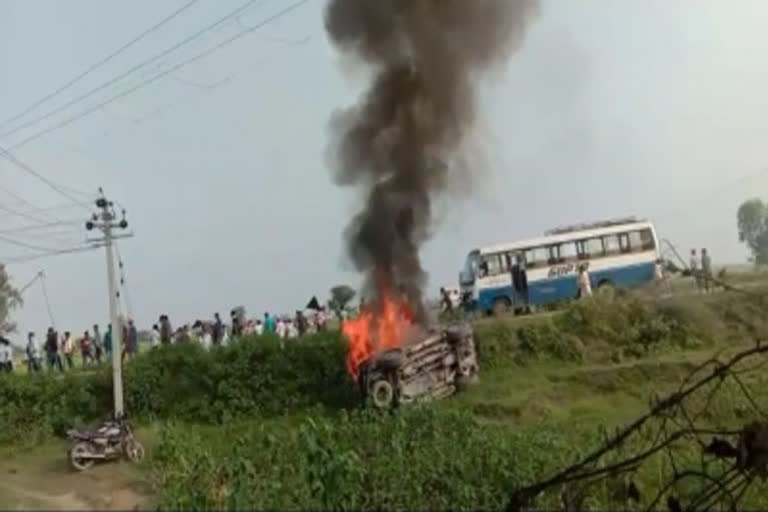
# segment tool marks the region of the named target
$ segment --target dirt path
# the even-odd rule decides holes
[[[78,473],[70,469],[66,457],[66,443],[58,442],[26,453],[3,457],[0,463],[0,509],[5,510],[147,510],[152,508],[151,488],[139,469],[127,462],[118,461],[98,465],[86,473]]]

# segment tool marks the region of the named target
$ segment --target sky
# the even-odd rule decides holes
[[[200,0],[168,23],[14,123],[0,124],[0,145],[67,194],[62,194],[0,157],[0,246],[0,262],[40,254],[17,243],[59,249],[81,245],[87,235],[81,225],[93,210],[80,205],[100,187],[126,211],[133,237],[119,241],[125,281],[123,308],[144,327],[166,312],[176,325],[244,305],[249,314],[295,311],[315,295],[324,300],[333,284],[360,282],[345,256],[341,231],[361,205],[354,191],[335,187],[326,156],[332,112],[354,104],[367,86],[367,71],[351,66],[328,41],[323,26],[324,0],[311,0],[236,41],[130,94],[129,89],[291,6],[292,0],[256,0],[238,19],[222,25],[72,106],[65,105],[191,35],[243,4],[244,0]],[[768,35],[764,30],[768,4],[760,0],[544,0],[521,46],[497,72],[477,83],[480,118],[474,134],[486,150],[470,179],[439,200],[433,236],[421,251],[432,295],[441,285],[454,283],[467,252],[475,246],[537,236],[557,225],[632,215],[654,220],[659,234],[686,252],[692,247],[709,247],[715,262],[742,263],[748,255],[736,236],[736,209],[745,198],[763,197],[768,178],[768,94]],[[0,0],[0,123],[19,114],[188,2],[184,0],[136,0],[129,2],[94,0]],[[109,319],[104,249],[7,264],[16,285],[23,286],[43,269],[54,324],[61,330],[80,331]],[[13,313],[20,332],[45,330],[51,323],[42,288],[37,282],[24,293],[25,305]],[[89,108],[95,112],[22,145],[24,140]],[[45,230],[8,231],[33,224],[29,216],[51,222],[71,222]],[[125,92],[125,96],[97,110],[98,103]]]

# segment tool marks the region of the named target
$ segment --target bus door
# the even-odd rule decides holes
[[[528,307],[528,282],[527,271],[524,254],[521,252],[517,252],[509,254],[512,283],[515,293],[515,300],[516,304],[524,307]]]

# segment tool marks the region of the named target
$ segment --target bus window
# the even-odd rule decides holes
[[[559,262],[564,263],[574,261],[577,259],[577,247],[575,242],[566,242],[559,245]]]
[[[484,277],[497,275],[501,273],[501,254],[490,254],[483,256],[483,265],[486,271]]]
[[[646,251],[655,250],[655,242],[652,231],[649,229],[645,229],[640,231],[640,235],[642,244],[642,249]]]
[[[501,253],[500,256],[501,263],[500,272],[503,273],[509,272],[514,261],[514,256],[510,253]]]
[[[549,257],[549,250],[545,247],[538,247],[527,250],[525,255],[526,259],[527,267],[532,268],[544,265],[546,265]]]
[[[603,247],[603,241],[599,238],[592,238],[585,240],[581,241],[580,246],[581,251],[579,255],[579,259],[600,257],[604,255]]]
[[[630,246],[629,237],[627,233],[622,233],[620,234],[619,235],[619,243],[621,252],[624,253],[630,252]]]
[[[560,258],[559,257],[559,246],[553,245],[547,248],[549,252],[548,263],[549,265],[553,265],[558,263]]]
[[[613,255],[620,254],[621,250],[619,239],[619,235],[608,235],[603,237],[603,241],[606,255]]]
[[[644,242],[640,231],[634,231],[629,233],[629,240],[630,250],[633,252],[642,252],[644,249]]]

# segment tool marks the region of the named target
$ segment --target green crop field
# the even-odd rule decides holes
[[[764,303],[754,296],[732,292],[659,299],[644,293],[607,295],[565,306],[557,312],[518,318],[511,316],[478,320],[475,327],[481,371],[479,382],[462,393],[444,400],[383,413],[360,407],[354,388],[344,369],[345,344],[336,332],[280,344],[271,337],[251,338],[206,353],[195,345],[169,346],[146,352],[125,367],[126,406],[140,426],[139,435],[148,448],[148,458],[138,467],[123,462],[102,465],[86,475],[68,471],[62,434],[69,425],[93,420],[111,409],[110,367],[58,376],[9,375],[0,379],[0,439],[4,452],[0,469],[9,475],[0,486],[1,507],[149,508],[388,509],[501,509],[514,489],[540,479],[599,445],[610,431],[648,410],[650,397],[671,392],[698,365],[719,350],[725,358],[768,332]],[[707,421],[719,425],[740,425],[758,414],[741,403],[734,389],[723,389],[709,405]],[[652,457],[634,475],[643,500],[649,500],[672,470],[664,456]],[[586,502],[589,508],[623,508],[608,481],[592,488]],[[749,508],[768,507],[768,488],[757,484],[743,497]],[[759,372],[743,379],[761,405],[768,400],[765,380]],[[547,508],[560,506],[559,489],[545,491],[536,505]],[[701,450],[691,443],[678,447],[696,460]],[[624,450],[640,449],[631,442]]]

